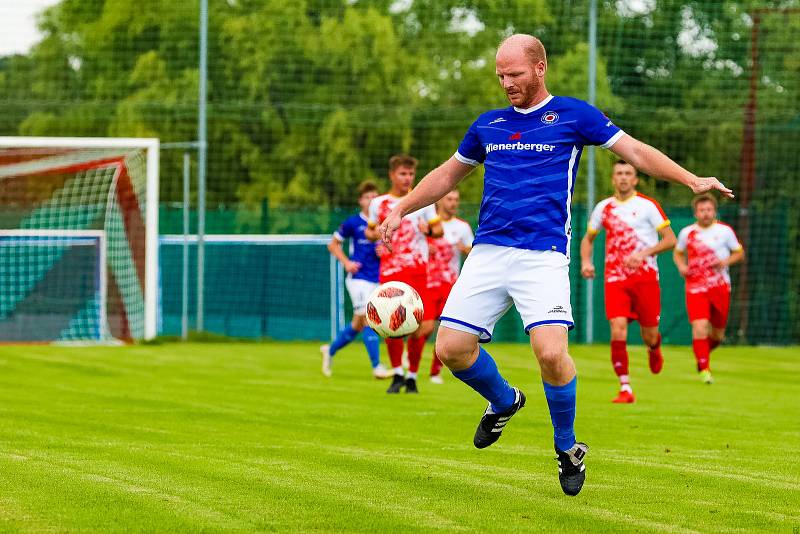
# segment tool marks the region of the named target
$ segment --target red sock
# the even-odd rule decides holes
[[[628,363],[629,363],[626,345],[626,341],[622,340],[617,341],[611,340],[611,358],[615,373],[619,376],[628,375]]]
[[[710,345],[708,337],[703,339],[694,339],[692,343],[697,365],[698,371],[707,370],[709,367]]]
[[[709,345],[709,353],[719,346],[721,343],[721,341],[710,337],[709,339],[708,337]]]
[[[395,368],[402,366],[402,356],[404,348],[404,342],[403,338],[386,338],[385,341],[389,355],[390,362],[392,367]]]
[[[433,357],[430,371],[430,375],[433,376],[440,374],[443,365],[441,361],[438,357],[436,353],[435,346],[433,352]]]
[[[418,372],[419,366],[421,361],[425,343],[426,341],[426,337],[409,337],[407,346],[408,348],[409,372],[415,373]]]

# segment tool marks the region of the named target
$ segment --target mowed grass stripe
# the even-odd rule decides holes
[[[632,378],[638,402],[627,407],[610,404],[616,386],[605,345],[572,347],[579,370],[578,436],[590,443],[589,482],[580,496],[571,500],[560,493],[551,446],[552,432],[535,366],[527,346],[490,345],[506,377],[528,393],[529,406],[513,419],[499,444],[481,452],[474,449],[470,439],[485,402],[451,377],[440,387],[420,379],[421,395],[385,395],[386,383],[371,380],[363,347],[355,343],[336,356],[333,379],[320,377],[317,345],[294,343],[262,344],[200,344],[121,347],[0,347],[0,528],[23,531],[396,531],[610,531],[717,532],[751,530],[790,530],[800,523],[800,469],[780,452],[796,450],[800,444],[797,385],[800,374],[800,352],[795,348],[721,348],[711,359],[718,383],[710,387],[698,383],[688,348],[666,347],[667,364],[661,376],[648,374],[644,349],[631,347]]]

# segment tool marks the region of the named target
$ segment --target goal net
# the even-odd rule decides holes
[[[0,342],[99,341],[150,339],[156,335],[158,183],[158,139],[0,137]]]

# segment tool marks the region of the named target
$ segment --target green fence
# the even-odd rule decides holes
[[[207,328],[211,331],[235,336],[307,339],[325,339],[329,334],[330,272],[329,255],[324,246],[266,247],[216,244],[207,248],[206,284]],[[728,339],[732,343],[790,344],[799,342],[797,324],[799,320],[796,298],[797,270],[792,268],[793,234],[789,207],[754,208],[749,215],[750,224],[746,246],[747,288],[740,283],[742,266],[732,267],[733,293]],[[212,210],[207,213],[208,233],[231,234],[330,233],[352,210],[270,208],[265,204],[259,212],[240,210]],[[672,262],[671,254],[659,255],[662,293],[662,330],[665,343],[688,344],[691,340],[685,309],[683,282]],[[162,334],[177,334],[180,330],[181,256],[179,247],[161,248]],[[573,211],[574,238],[571,247],[572,267],[571,271],[572,301],[576,327],[571,334],[573,341],[586,340],[586,282],[579,275],[579,245],[586,223],[586,209],[577,205]],[[596,241],[594,259],[599,275],[594,281],[593,339],[599,342],[608,342],[609,333],[604,313],[602,280],[604,236],[601,232]],[[519,317],[511,310],[495,328],[495,340],[527,343]],[[181,210],[171,204],[161,207],[161,234],[180,234],[182,219]],[[666,207],[676,233],[694,221],[689,207]],[[190,262],[190,318],[194,317],[195,261],[193,247]],[[737,228],[740,218],[734,207],[722,206],[720,216]],[[462,215],[474,225],[478,206],[462,205]],[[634,343],[640,340],[637,329],[633,327],[629,336]],[[349,321],[349,301],[345,300],[346,317]]]

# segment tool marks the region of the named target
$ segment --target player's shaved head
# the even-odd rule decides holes
[[[522,52],[529,60],[533,66],[541,61],[547,62],[545,47],[539,39],[531,35],[525,34],[513,34],[502,41],[499,46],[497,54],[498,58],[502,54]]]
[[[496,72],[499,81],[511,104],[520,108],[528,108],[543,100],[549,94],[545,86],[545,77],[547,68],[546,53],[543,45],[536,37],[524,34],[516,34],[507,38],[499,45],[496,57]]]

